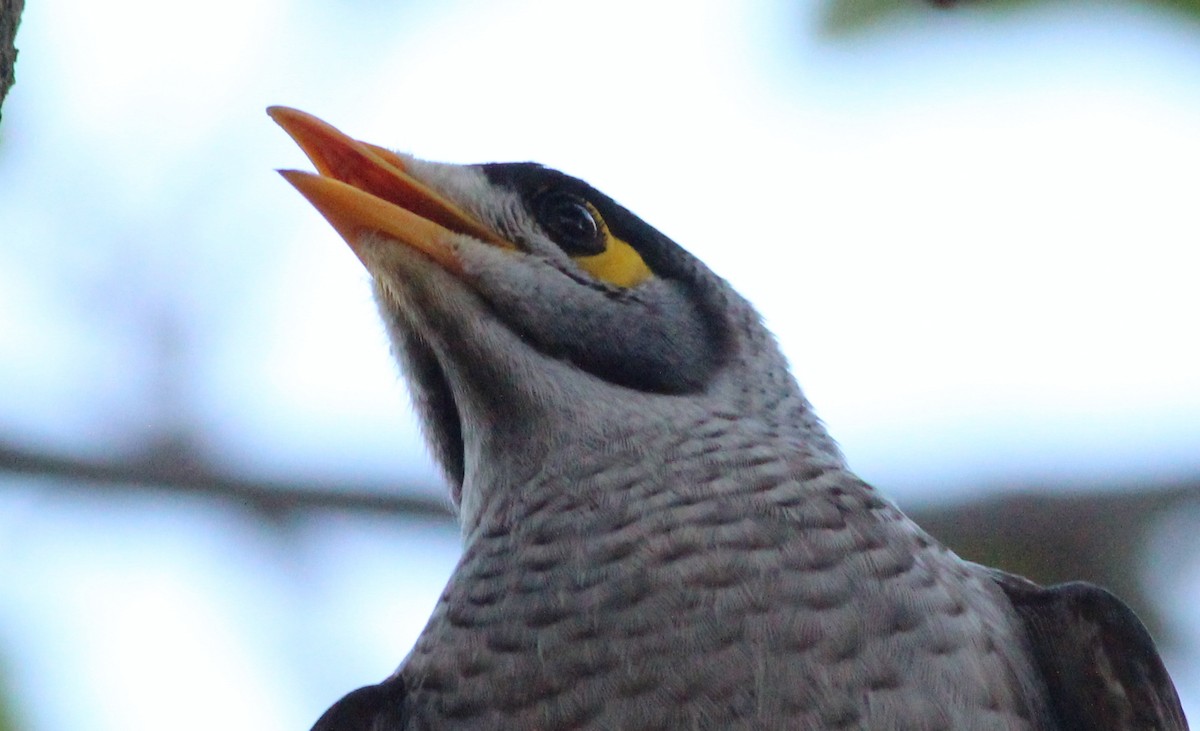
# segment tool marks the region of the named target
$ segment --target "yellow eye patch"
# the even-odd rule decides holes
[[[623,240],[609,235],[605,252],[596,255],[575,257],[574,259],[580,267],[596,278],[619,287],[627,288],[637,285],[651,276],[651,271],[636,250]]]
[[[598,211],[588,202],[587,207],[598,225],[605,244],[604,251],[593,255],[573,256],[573,260],[584,270],[597,279],[622,288],[633,287],[649,278],[653,274],[639,253],[628,243],[612,234]]]

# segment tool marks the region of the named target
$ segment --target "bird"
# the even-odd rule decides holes
[[[854,473],[801,390],[774,338],[748,300],[684,248],[584,181],[534,163],[445,164],[426,161],[350,137],[314,116],[285,106],[267,110],[309,158],[317,171],[279,170],[339,233],[370,274],[378,309],[461,525],[463,553],[416,644],[391,677],[348,693],[315,722],[314,731],[393,731],[416,729],[990,729],[1055,731],[1188,728],[1177,694],[1151,636],[1130,608],[1101,587],[1077,581],[1049,587],[959,558]]]

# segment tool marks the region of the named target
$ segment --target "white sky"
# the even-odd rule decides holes
[[[6,103],[0,156],[0,427],[33,441],[99,453],[133,446],[163,416],[147,405],[148,354],[130,327],[175,301],[189,331],[188,407],[219,457],[262,471],[434,478],[371,306],[365,272],[318,215],[270,170],[306,165],[300,152],[262,113],[269,103],[305,108],[363,139],[444,161],[538,160],[589,180],[689,248],[755,300],[782,341],[806,390],[862,475],[901,500],[938,499],[949,490],[1046,475],[1082,481],[1195,473],[1200,467],[1200,360],[1196,172],[1200,167],[1200,29],[1129,7],[1032,9],[997,20],[972,9],[920,13],[898,27],[839,42],[819,38],[805,3],[607,3],[602,11],[543,0],[380,8],[374,4],[222,1],[197,4],[45,0],[25,9],[17,84]],[[245,729],[302,727],[324,699],[291,698],[285,681],[262,680],[294,639],[350,624],[367,626],[337,651],[348,667],[374,651],[385,665],[398,663],[450,565],[437,562],[410,610],[416,624],[383,648],[371,630],[389,620],[354,615],[363,591],[346,588],[346,606],[312,608],[312,627],[265,630],[275,609],[297,601],[294,588],[248,589],[274,565],[231,576],[228,556],[202,538],[228,517],[183,517],[180,535],[146,533],[59,511],[21,555],[46,559],[40,582],[0,596],[13,622],[41,638],[61,623],[84,622],[45,667],[83,664],[83,705],[39,711],[42,728],[156,728],[134,697],[96,718],[85,700],[112,696],[166,651],[213,693],[212,708],[246,708]],[[207,640],[165,646],[171,628],[147,633],[148,618],[186,612]],[[127,538],[109,554],[92,552],[77,528],[91,520]],[[167,552],[116,583],[104,572],[143,552]],[[374,530],[375,556],[407,555],[413,548]],[[113,629],[91,646],[80,605]],[[112,604],[61,591],[86,592],[91,580],[113,592]],[[333,576],[361,564],[311,556]],[[82,646],[115,664],[86,671]],[[318,544],[331,552],[357,535],[348,529]],[[382,583],[390,563],[360,577],[361,588]],[[303,686],[349,689],[343,675]],[[155,524],[136,510],[133,525]]]

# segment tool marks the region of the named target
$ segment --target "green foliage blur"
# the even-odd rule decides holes
[[[875,30],[883,30],[888,26],[920,21],[921,16],[947,12],[965,12],[1001,17],[1013,16],[1023,12],[1048,5],[1044,0],[827,0],[822,5],[819,16],[819,28],[826,37],[837,38]],[[1200,23],[1200,0],[1138,0],[1137,4],[1174,14],[1182,21]]]
[[[2,672],[4,668],[0,668],[0,731],[16,731],[15,713],[12,706],[12,700],[13,694],[8,686],[8,680],[7,673]]]

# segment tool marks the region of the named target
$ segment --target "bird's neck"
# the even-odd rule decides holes
[[[699,409],[695,413],[655,414],[618,421],[593,420],[592,431],[550,430],[541,444],[526,444],[514,452],[511,446],[502,460],[485,454],[470,462],[487,468],[468,469],[459,515],[466,537],[477,531],[507,530],[518,523],[541,519],[547,514],[641,509],[657,500],[715,501],[763,505],[775,500],[790,502],[806,489],[811,474],[845,470],[840,453],[814,416],[811,423],[792,421],[780,422],[723,411]],[[751,487],[788,482],[788,488],[763,492]]]

